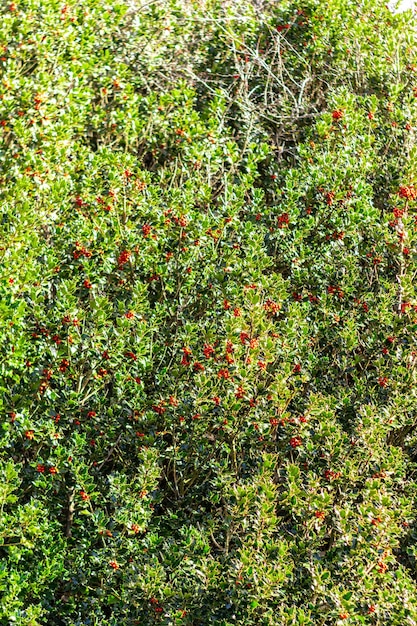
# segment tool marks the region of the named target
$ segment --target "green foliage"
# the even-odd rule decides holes
[[[72,625],[273,626],[362,624],[403,626],[417,623],[416,578],[416,359],[417,157],[415,140],[417,83],[416,30],[411,12],[393,16],[380,1],[314,0],[258,3],[174,0],[157,3],[23,1],[1,5],[0,46],[0,624],[24,626]]]

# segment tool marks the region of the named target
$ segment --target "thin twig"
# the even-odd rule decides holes
[[[116,441],[109,451],[107,456],[101,463],[98,467],[98,471],[102,468],[105,463],[109,460],[113,453],[115,449],[119,443],[122,437],[123,433],[120,433]]]

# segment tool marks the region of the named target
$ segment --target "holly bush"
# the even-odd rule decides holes
[[[182,626],[417,625],[416,577],[417,365],[417,161],[416,140],[417,55],[415,18],[410,11],[393,15],[381,0],[315,0],[268,2],[173,0],[154,2],[22,0],[1,5],[0,54],[0,427],[0,624],[21,626],[150,625]]]

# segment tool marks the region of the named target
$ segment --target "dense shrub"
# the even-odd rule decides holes
[[[417,83],[416,32],[412,12],[393,16],[381,1],[315,0],[254,3],[174,0],[161,3],[23,0],[3,5],[0,35],[0,298],[0,475],[0,623],[7,625],[279,625],[389,624],[400,626],[417,624],[415,523],[417,314],[416,272],[417,182],[415,135]]]

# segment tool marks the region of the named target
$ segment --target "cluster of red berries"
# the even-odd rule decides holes
[[[131,252],[127,250],[123,250],[119,255],[117,261],[119,268],[121,268],[128,263],[131,256]]]
[[[38,473],[45,473],[46,469],[44,465],[40,464],[38,464],[36,469]],[[48,469],[50,474],[57,474],[58,472],[57,468],[53,466]]]
[[[73,258],[76,259],[80,258],[82,256],[86,258],[90,258],[92,256],[92,252],[83,246],[77,241],[75,243],[75,248],[76,248],[73,252]]]
[[[403,185],[405,186],[400,186],[398,193],[398,194],[401,198],[405,198],[407,200],[413,200],[417,199],[417,188],[413,185]]]
[[[329,480],[334,480],[340,478],[341,474],[340,472],[335,472],[331,470],[325,470],[324,475],[325,479],[331,481]]]
[[[281,307],[281,305],[273,301],[272,299],[268,298],[264,304],[264,310],[271,316],[276,314],[280,311]]]
[[[289,225],[289,215],[288,213],[284,213],[277,217],[278,221],[278,228],[282,229],[283,228]]]

